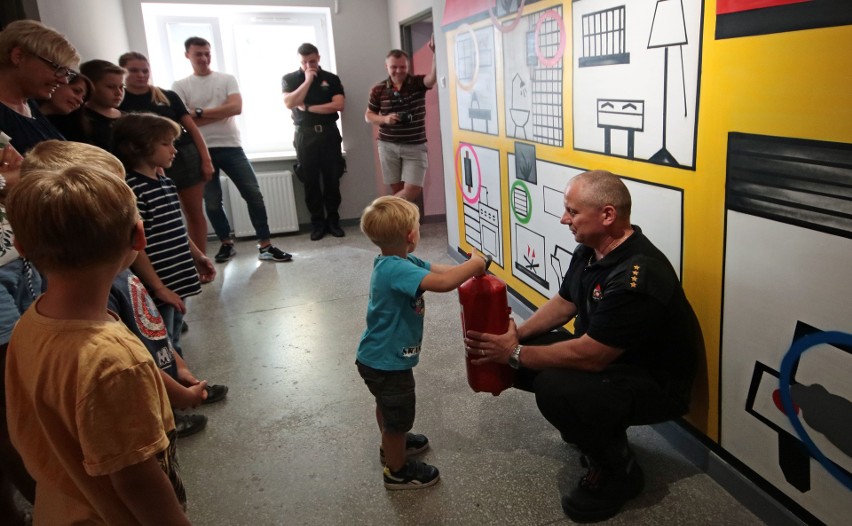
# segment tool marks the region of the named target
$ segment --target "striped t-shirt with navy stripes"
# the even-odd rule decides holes
[[[157,275],[165,286],[182,298],[201,293],[200,282],[189,247],[189,242],[181,214],[176,188],[173,181],[167,177],[159,175],[155,180],[133,171],[128,171],[126,181],[137,197],[137,205],[143,222],[147,244],[145,251]],[[157,299],[158,305],[162,303]]]

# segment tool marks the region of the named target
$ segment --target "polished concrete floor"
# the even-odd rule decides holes
[[[441,483],[424,490],[390,492],[383,489],[373,402],[354,367],[355,350],[364,325],[370,272],[377,249],[352,225],[344,238],[311,242],[306,234],[277,237],[274,243],[295,255],[292,263],[259,262],[254,242],[238,242],[236,259],[216,266],[220,276],[190,303],[187,318],[190,328],[183,338],[185,357],[198,377],[231,386],[226,401],[198,409],[209,417],[208,429],[179,442],[179,458],[188,492],[191,520],[202,525],[438,525],[520,525],[571,524],[560,508],[560,494],[568,491],[582,473],[577,452],[569,447],[538,413],[532,396],[512,389],[498,396],[472,392],[466,384],[457,294],[427,294],[423,355],[415,370],[418,398],[415,431],[428,434],[433,448],[422,457],[441,469]],[[627,506],[610,524],[745,525],[762,523],[650,428],[633,428],[629,434],[646,476],[646,492]],[[424,224],[417,256],[441,263],[453,263],[447,252],[446,230],[442,224]],[[219,245],[211,243],[208,251],[213,255]]]

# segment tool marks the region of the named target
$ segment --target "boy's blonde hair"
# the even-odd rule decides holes
[[[77,166],[87,165],[116,176],[123,180],[125,176],[125,169],[121,162],[113,155],[98,147],[87,144],[68,141],[49,140],[38,143],[27,153],[20,167],[20,173],[22,178],[36,171],[55,171]]]
[[[11,52],[16,46],[28,53],[40,56],[53,61],[63,66],[75,68],[79,65],[80,57],[74,46],[59,32],[36,21],[30,20],[19,20],[9,23],[0,33],[0,66],[11,66]]]
[[[104,157],[100,163],[87,158],[88,165],[48,167],[50,156],[44,155],[31,160],[25,176],[14,186],[6,200],[8,218],[23,253],[43,272],[83,269],[90,266],[120,261],[132,246],[132,237],[139,217],[134,194],[124,181],[113,162]],[[34,167],[41,162],[46,164],[42,167]],[[108,171],[102,168],[112,166]],[[101,151],[103,156],[110,155]]]
[[[152,155],[156,143],[165,139],[173,140],[180,136],[181,130],[180,126],[170,119],[151,113],[130,113],[118,118],[112,125],[113,152],[127,167],[132,168]]]
[[[363,233],[375,244],[381,248],[406,245],[408,233],[414,229],[419,222],[420,216],[418,207],[413,203],[395,196],[383,196],[376,199],[368,206],[364,210],[361,217],[360,226]]]

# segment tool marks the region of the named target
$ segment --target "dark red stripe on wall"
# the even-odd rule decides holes
[[[788,4],[809,2],[812,0],[717,0],[717,15],[739,12],[769,7],[775,7]]]
[[[845,25],[852,25],[852,0],[809,0],[802,2],[788,3],[784,0],[763,0],[783,5],[775,5],[721,14],[720,7],[724,0],[717,0],[717,16],[716,39],[720,39],[771,34],[776,33]],[[731,4],[753,3],[760,0],[726,0]],[[847,52],[838,48],[837,52]]]

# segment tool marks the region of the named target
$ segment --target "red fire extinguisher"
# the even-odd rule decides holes
[[[483,276],[474,276],[458,287],[459,300],[461,304],[461,314],[463,334],[468,330],[497,334],[504,334],[508,329],[511,310],[508,304],[506,283],[494,276],[487,274]],[[489,363],[476,365],[471,363],[471,357],[465,356],[468,384],[475,392],[488,392],[496,396],[513,385],[515,371],[506,364]],[[489,255],[486,264],[486,271],[492,260]]]

